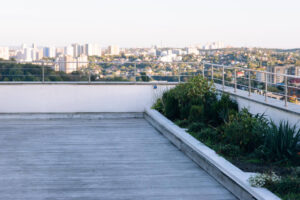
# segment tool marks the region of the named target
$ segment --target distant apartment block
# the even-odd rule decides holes
[[[55,47],[44,47],[43,49],[43,53],[44,55],[43,56],[47,58],[55,58],[56,56],[56,51]]]
[[[186,48],[186,50],[187,54],[191,54],[198,55],[199,53],[198,49],[197,48],[193,48],[189,47],[191,48]]]
[[[267,77],[267,82],[273,84],[278,84],[284,82],[284,76],[278,74],[287,74],[288,67],[286,66],[267,66],[267,72],[274,73],[272,74],[268,74]]]
[[[66,73],[71,73],[87,67],[87,64],[84,62],[88,62],[88,58],[86,55],[82,55],[76,58],[72,57],[74,56],[67,55],[63,55],[65,56],[60,56],[56,59],[57,65],[56,63],[55,70],[58,71],[62,71]]]
[[[115,45],[112,45],[108,47],[108,54],[111,55],[119,55],[120,53],[120,51],[119,46]]]
[[[0,59],[9,60],[9,48],[7,47],[0,47]]]
[[[266,78],[265,73],[261,72],[256,72],[256,81],[261,82],[265,82],[266,80]]]
[[[300,76],[300,66],[291,66],[293,67],[289,67],[288,70],[288,74],[291,75]]]
[[[81,55],[83,52],[82,47],[81,49],[81,45],[80,45],[76,43],[77,44],[72,44],[73,50],[73,57],[77,57]]]
[[[84,45],[85,49],[85,54],[88,56],[100,56],[102,55],[101,48],[100,49],[99,45],[95,44],[86,44]]]

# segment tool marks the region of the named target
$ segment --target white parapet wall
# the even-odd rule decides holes
[[[150,108],[158,97],[159,97],[167,90],[175,86],[177,83],[145,83],[123,82],[105,82],[92,84],[82,83],[48,83],[44,84],[38,83],[9,83],[0,85],[0,113],[86,113],[115,112],[144,112],[145,108]],[[247,108],[252,114],[263,113],[278,124],[282,120],[286,120],[293,124],[298,124],[300,128],[300,106],[290,103],[285,107],[283,101],[269,98],[267,103],[262,95],[253,94],[249,97],[247,91],[238,90],[234,92],[233,88],[225,87],[225,92],[229,93],[238,102],[240,109]],[[223,90],[221,85],[216,84],[216,88],[220,91]]]
[[[215,84],[217,89],[218,90],[227,93],[234,99],[237,101],[240,110],[244,108],[248,109],[250,113],[255,114],[264,114],[266,118],[268,118],[275,122],[277,125],[282,121],[288,121],[292,125],[296,125],[300,129],[300,105],[295,104],[287,102],[287,106],[286,107],[284,101],[271,98],[267,98],[267,102],[264,96],[252,93],[251,93],[249,97],[249,92],[241,90],[234,91],[234,89],[230,87],[225,87],[223,91],[222,85]]]
[[[76,83],[36,84],[21,83],[17,84],[0,84],[0,113],[68,113],[91,112],[143,112],[146,107],[151,107],[156,98],[165,90],[170,87],[174,87],[174,84],[160,84],[155,87],[156,85],[152,83],[104,83],[92,84]]]

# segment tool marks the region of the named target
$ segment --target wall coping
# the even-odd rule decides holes
[[[117,112],[103,112],[99,113],[95,112],[93,113],[89,112],[87,113],[81,112],[79,113],[0,113],[0,120],[9,120],[14,119],[19,120],[38,120],[69,119],[81,119],[92,120],[113,119],[119,119],[138,118],[143,118],[143,113],[141,112],[121,112],[123,113]]]
[[[45,83],[39,82],[0,82],[0,88],[2,84],[3,85],[43,85],[176,85],[179,83],[177,82],[130,82],[122,81],[124,82],[106,81],[100,81],[98,82],[95,81],[91,82],[43,82]]]

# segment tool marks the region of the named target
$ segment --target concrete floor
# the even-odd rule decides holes
[[[0,200],[65,200],[69,199],[76,200],[114,200],[118,199],[139,200],[161,200],[165,199],[180,200],[205,199],[224,200],[235,199],[235,197],[181,152],[159,133],[144,119],[126,119],[109,119],[97,120],[75,119],[39,120],[0,120]]]

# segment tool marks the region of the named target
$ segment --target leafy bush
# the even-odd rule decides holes
[[[164,107],[162,99],[157,99],[157,100],[153,106],[152,105],[152,109],[154,109],[160,112],[160,113],[164,113]]]
[[[215,101],[212,107],[212,109],[214,112],[214,116],[212,119],[212,125],[213,123],[216,127],[224,122],[228,122],[229,121],[229,117],[230,115],[238,112],[238,105],[236,101],[232,100],[228,94],[222,94],[222,95],[219,101]]]
[[[273,192],[282,195],[284,195],[288,193],[292,193],[300,195],[300,179],[296,177],[285,177],[277,181],[267,181],[264,186]]]
[[[296,129],[296,125],[292,126],[287,121],[285,122],[280,122],[279,127],[276,126],[274,122],[271,122],[270,128],[267,133],[265,139],[264,144],[261,149],[262,153],[265,157],[265,159],[278,162],[284,162],[293,161],[298,163],[299,165],[300,155],[299,157],[298,153],[300,150],[298,143],[299,141],[300,143],[300,129],[298,130]]]
[[[191,123],[188,127],[188,132],[191,132],[195,133],[199,132],[204,128],[207,126],[203,123],[201,122],[195,122]]]
[[[252,116],[247,109],[243,109],[242,111],[229,117],[229,122],[226,123],[223,128],[224,134],[224,142],[239,146],[243,152],[249,153],[254,151],[254,149],[260,146],[263,142],[264,137],[268,130],[268,120],[262,115],[256,114],[258,115]]]
[[[255,187],[264,187],[268,189],[281,197],[285,200],[298,200],[300,196],[300,180],[299,176],[294,177],[290,176],[282,177],[277,176],[273,171],[271,174],[259,174],[255,176],[251,176],[249,179],[250,184]]]
[[[200,76],[194,76],[189,82],[182,84],[177,85],[176,87],[168,91],[163,94],[162,100],[164,107],[164,113],[168,118],[172,120],[179,119],[188,119],[190,114],[191,107],[194,105],[198,105],[198,106],[210,104],[216,100],[216,94],[212,83],[208,81],[204,78]]]
[[[189,126],[189,121],[185,119],[183,120],[177,120],[173,122],[180,127],[185,128]]]
[[[201,141],[205,142],[207,141],[211,143],[217,143],[215,142],[219,141],[219,133],[215,130],[211,128],[207,128],[209,127],[201,129],[201,131],[196,134],[195,133],[195,137]]]
[[[226,144],[224,145],[220,145],[217,152],[226,156],[228,156],[232,158],[235,158],[241,155],[241,151],[239,146],[230,144]]]
[[[203,122],[204,120],[204,107],[203,105],[197,106],[199,105],[193,105],[190,110],[189,117],[189,121],[192,122]]]
[[[164,114],[165,114],[167,118],[172,119],[170,120],[178,119],[180,114],[179,111],[179,103],[177,98],[176,97],[176,91],[175,89],[171,89],[171,90],[163,94],[162,100],[164,104]]]

